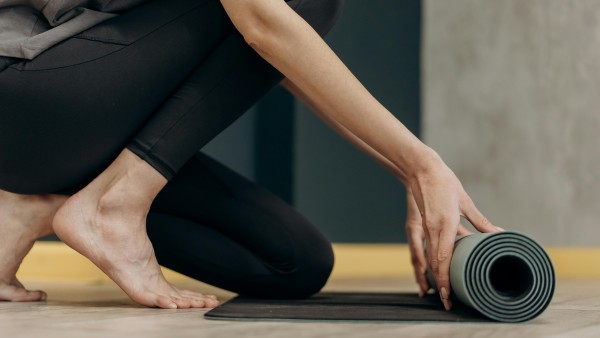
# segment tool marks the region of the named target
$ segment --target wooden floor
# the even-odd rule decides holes
[[[532,337],[600,337],[600,280],[560,280],[553,303],[541,317],[525,324],[507,324],[403,323],[275,322],[234,322],[203,320],[203,310],[164,310],[141,308],[130,302],[120,290],[111,284],[83,284],[31,281],[26,283],[29,287],[45,289],[49,294],[48,303],[0,303],[0,338],[31,337],[60,338],[77,337],[233,337],[237,338],[254,337],[349,337],[483,337],[487,338]],[[325,289],[329,291],[415,291],[411,280],[400,278],[381,279],[352,279],[331,281]],[[229,299],[232,294],[212,288],[200,283],[185,282],[178,285],[202,292],[213,292],[222,299]]]

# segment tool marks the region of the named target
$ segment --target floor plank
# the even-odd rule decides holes
[[[263,338],[291,336],[296,337],[421,337],[438,336],[501,338],[520,337],[600,337],[600,280],[559,280],[554,300],[546,312],[535,320],[523,324],[469,323],[384,323],[314,322],[234,322],[205,320],[202,316],[205,310],[163,310],[142,308],[129,301],[122,291],[112,284],[95,284],[30,281],[25,284],[31,288],[45,289],[49,295],[48,303],[0,303],[0,338],[35,337],[154,337],[259,337]],[[364,279],[355,278],[333,280],[326,286],[325,291],[375,291],[387,292],[416,291],[411,279],[393,278]],[[217,295],[222,301],[231,298],[234,294],[195,282],[184,282],[177,286]]]

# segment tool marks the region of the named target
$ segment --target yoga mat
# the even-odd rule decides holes
[[[462,303],[476,310],[488,318],[502,322],[521,322],[533,319],[541,314],[548,306],[553,296],[555,288],[555,274],[553,266],[546,252],[536,241],[524,234],[512,231],[495,233],[480,233],[462,237],[456,240],[450,268],[450,280],[453,296]],[[435,287],[435,283],[429,270],[428,277],[430,284]]]
[[[317,294],[308,299],[294,300],[257,299],[237,297],[206,313],[206,319],[239,320],[335,320],[358,321],[433,321],[478,322],[486,321],[519,322],[530,320],[540,315],[546,308],[554,295],[555,281],[554,269],[548,256],[541,246],[528,236],[520,233],[508,231],[494,234],[474,234],[457,239],[451,263],[450,274],[454,305],[451,312],[445,311],[437,294],[427,296],[421,299],[414,293],[358,293],[326,292]],[[430,274],[430,284],[435,286]]]
[[[337,292],[321,292],[307,299],[297,300],[258,299],[242,297],[237,297],[206,313],[204,318],[218,320],[275,320],[348,321],[429,321],[460,322],[485,322],[490,320],[473,310],[463,305],[459,304],[450,312],[445,311],[437,294],[419,298],[416,293],[359,293]]]

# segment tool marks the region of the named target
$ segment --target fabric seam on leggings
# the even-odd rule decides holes
[[[72,37],[73,39],[86,40],[96,42],[126,46],[130,45],[140,40],[146,36],[145,34],[144,36],[137,40],[133,42],[129,43],[116,39],[104,38],[100,38],[89,36],[76,36]],[[161,27],[157,28],[158,29]]]
[[[132,141],[125,147],[134,153],[143,160],[150,164],[155,169],[169,181],[173,178],[176,172],[169,167],[166,162],[158,158],[152,154],[144,150],[139,146]]]
[[[224,78],[221,78],[214,87],[210,89],[208,93],[203,97],[199,99],[184,113],[167,128],[149,148],[147,151],[143,151],[144,156],[150,156],[157,161],[160,161],[162,167],[169,168],[171,173],[170,177],[167,177],[168,180],[172,179],[176,172],[176,170],[172,168],[163,160],[159,158],[155,155],[150,155],[152,151],[169,131],[179,124],[184,117],[188,115],[190,111],[194,109],[195,107],[206,99],[224,80]],[[136,146],[140,148],[147,148],[149,147],[143,145],[136,137],[132,142]],[[223,40],[219,46],[221,45],[235,34],[241,34],[236,30],[231,34]],[[298,0],[295,6],[291,7],[294,10],[302,4],[304,0]],[[218,49],[219,47],[214,48]],[[211,56],[209,55],[207,58]]]
[[[163,172],[161,172],[169,181],[177,172],[167,164],[166,161],[151,153],[152,151],[164,136],[172,129],[193,109],[224,81],[224,78],[220,78],[222,79],[203,97],[197,101],[184,113],[164,132],[159,136],[156,142],[151,145],[147,145],[143,143],[136,138],[133,139],[127,147],[129,149],[144,159],[150,159],[157,163],[157,170],[160,169],[167,171],[168,175]],[[295,11],[303,2],[303,0],[299,0],[294,6],[289,6]],[[240,34],[237,30],[223,40],[219,46],[222,44],[234,34]],[[220,48],[218,46],[214,49]]]
[[[204,96],[200,98],[189,108],[183,113],[167,128],[165,130],[157,139],[148,149],[143,152],[145,156],[148,156],[155,148],[169,131],[171,131],[174,127],[180,123],[182,119],[186,116],[195,108],[200,104],[205,101],[208,96],[225,81],[225,77],[222,77]],[[170,167],[164,160],[160,159],[155,155],[150,155],[155,159],[163,163],[161,165],[168,167],[173,176],[176,172],[176,170]],[[136,137],[132,142],[136,142],[136,145],[144,147],[142,143],[136,140],[138,139]]]
[[[123,47],[115,51],[109,53],[97,58],[74,64],[65,66],[49,68],[41,69],[28,70],[24,69],[20,69],[16,67],[19,63],[7,67],[20,72],[30,72],[49,71],[67,68],[77,66],[98,60],[104,58],[120,51],[141,41],[146,38],[151,34],[169,25],[175,21],[204,5],[210,2],[210,0],[205,0],[205,1],[195,6],[187,11],[158,27],[149,32],[133,42],[129,44],[124,45],[122,44],[89,39],[78,37],[72,37],[72,39],[79,39],[88,40],[96,42],[101,42],[109,44],[123,45]]]
[[[129,45],[134,43],[142,39],[148,35],[160,29],[166,25],[170,24],[173,20],[177,20],[182,16],[187,15],[190,11],[194,10],[203,5],[207,3],[212,0],[204,0],[204,1],[191,8],[186,12],[178,16],[158,27],[150,31],[143,35],[138,39],[132,42],[129,42],[117,39],[103,38],[98,38],[86,34],[87,31],[82,32],[72,37],[74,38],[83,39],[94,41],[105,41],[111,43],[122,45]],[[135,9],[134,7],[130,11]]]

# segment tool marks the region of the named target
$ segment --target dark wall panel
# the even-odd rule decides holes
[[[336,242],[405,242],[404,226],[405,202],[403,186],[389,172],[341,138],[327,127],[305,107],[298,103],[296,111],[295,176],[295,203],[298,209]],[[420,92],[419,72],[420,59],[420,0],[385,0],[371,1],[347,0],[342,18],[326,39],[333,49],[371,92],[378,99],[417,135],[419,130]]]

